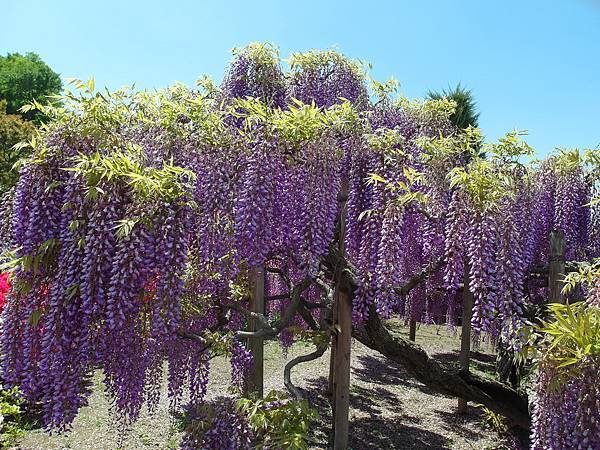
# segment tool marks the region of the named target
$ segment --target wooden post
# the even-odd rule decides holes
[[[564,237],[562,230],[553,230],[550,235],[549,269],[548,281],[549,291],[549,303],[564,303],[565,300],[562,291],[564,283],[562,282],[565,275],[565,253],[566,253]]]
[[[333,333],[331,339],[330,361],[329,372],[328,385],[327,390],[327,394],[333,401],[335,392],[335,350],[337,343],[336,333]],[[334,301],[334,305],[332,313],[332,326],[335,328],[337,324],[337,306]],[[335,404],[332,400],[332,409],[333,415],[335,415]]]
[[[261,399],[264,393],[263,369],[264,363],[264,338],[250,338],[248,341],[248,348],[253,357],[253,365],[248,377],[247,393],[255,393]],[[265,314],[265,298],[264,294],[265,276],[264,268],[261,266],[255,266],[250,271],[251,286],[252,292],[250,310],[261,314]],[[249,319],[249,331],[256,331],[258,327],[255,319]]]
[[[335,364],[334,372],[335,382],[335,411],[334,434],[334,450],[344,450],[348,449],[349,423],[349,398],[350,376],[351,341],[352,325],[352,306],[350,297],[347,292],[340,292],[337,299],[338,303],[338,323],[339,329],[336,341]]]
[[[334,418],[334,450],[347,450],[349,433],[349,403],[350,369],[352,322],[352,304],[349,292],[341,289],[341,271],[336,276],[336,284],[334,296],[336,315],[336,331],[333,375],[335,395],[333,404]],[[340,219],[339,248],[341,255],[345,255],[345,240],[348,188],[348,181],[346,177],[341,182],[340,196],[341,210]]]
[[[414,342],[415,340],[416,342],[416,320],[412,319],[410,319],[409,322],[409,339]]]
[[[460,369],[469,372],[469,370],[471,339],[471,323],[473,303],[473,294],[469,288],[469,269],[468,264],[465,263],[465,271],[463,279],[463,285],[464,283],[462,299],[463,301],[462,324],[461,339],[460,362]],[[457,412],[463,414],[467,412],[467,401],[459,397]]]

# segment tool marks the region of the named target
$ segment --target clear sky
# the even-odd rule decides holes
[[[410,97],[422,97],[430,89],[441,89],[461,83],[474,91],[481,114],[480,126],[490,140],[514,128],[530,130],[529,141],[542,155],[556,146],[590,148],[600,144],[600,0],[511,0],[497,1],[475,0],[399,1],[230,0],[221,2],[196,0],[100,0],[96,1],[54,0],[0,0],[0,53],[34,51],[64,77],[95,78],[97,86],[114,88],[133,83],[144,88],[164,87],[178,80],[191,86],[200,74],[209,74],[219,81],[230,56],[230,49],[254,41],[269,41],[279,46],[284,57],[295,51],[334,46],[351,57],[368,61],[374,65],[372,75],[381,81],[393,76],[401,82],[401,92]]]

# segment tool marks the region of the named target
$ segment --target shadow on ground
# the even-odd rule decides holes
[[[481,428],[481,413],[475,408],[470,407],[468,414],[459,414],[452,412],[437,410],[435,412],[440,418],[440,426],[447,430],[450,430],[459,435],[469,440],[476,440],[481,438],[483,434],[480,432]]]
[[[360,367],[352,367],[352,375],[361,381],[384,385],[389,385],[404,386],[405,389],[417,389],[425,394],[448,397],[436,391],[417,381],[400,365],[369,355],[361,355],[357,358],[361,365]]]
[[[417,427],[421,420],[417,417],[406,415],[399,398],[390,390],[381,388],[370,389],[354,386],[351,391],[350,398],[351,415],[349,448],[354,450],[381,449],[397,450],[418,449],[449,449],[451,442],[442,435]],[[329,427],[332,422],[332,416],[329,400],[324,394],[328,382],[325,377],[309,380],[311,405],[319,411],[321,425],[313,438],[317,441],[311,448],[320,449],[332,448],[327,445],[332,437]],[[391,417],[384,415],[385,410],[392,408],[398,414]],[[357,418],[357,412],[362,413]]]
[[[369,389],[353,382],[350,394],[351,421],[350,426],[350,449],[358,450],[369,449],[403,450],[414,449],[452,449],[452,441],[440,434],[422,428],[418,410],[412,405],[405,406],[402,399],[392,390],[413,388],[419,384],[410,379],[403,370],[386,364],[377,358],[362,355],[358,358],[362,366],[352,369],[357,381],[362,379],[377,384]],[[327,377],[319,377],[307,380],[305,394],[313,407],[319,411],[321,425],[315,432],[314,438],[317,442],[310,448],[327,449],[327,444],[332,438],[329,427],[332,422],[332,414],[329,400],[326,396]],[[474,415],[460,416],[439,411],[438,419],[443,429],[452,429],[454,433],[468,438],[479,437],[480,433],[473,432],[469,429],[477,419]],[[393,388],[382,387],[384,383],[389,383]]]

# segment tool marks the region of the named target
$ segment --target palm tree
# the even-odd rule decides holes
[[[465,129],[470,126],[477,127],[478,123],[479,114],[476,109],[476,103],[471,91],[462,87],[460,83],[454,89],[444,90],[440,92],[434,91],[429,91],[427,95],[431,100],[438,100],[445,97],[455,101],[457,105],[455,112],[450,116],[450,120],[458,129]]]

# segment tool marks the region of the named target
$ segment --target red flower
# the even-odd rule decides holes
[[[144,290],[143,301],[148,302],[153,299],[156,292],[157,287],[157,283],[161,275],[157,274],[156,275],[147,279],[144,285]]]
[[[10,274],[8,273],[4,273],[0,274],[0,312],[2,311],[6,302],[6,296],[10,290],[11,286],[10,277],[9,279]]]

